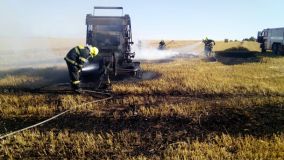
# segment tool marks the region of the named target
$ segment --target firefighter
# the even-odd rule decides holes
[[[75,47],[69,51],[65,58],[64,58],[67,64],[68,69],[71,82],[71,86],[74,91],[76,92],[80,92],[80,82],[79,77],[80,79],[79,73],[80,73],[83,66],[89,59],[94,57],[95,56],[99,53],[99,51],[96,47],[79,45],[80,46]]]
[[[205,44],[204,48],[204,52],[206,57],[210,57],[212,53],[213,46],[216,44],[214,40],[209,39],[206,37],[204,41],[203,39],[204,46]]]
[[[166,45],[165,41],[163,40],[161,40],[159,44],[159,49],[161,50],[165,49]]]

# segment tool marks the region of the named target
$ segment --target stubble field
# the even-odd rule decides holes
[[[74,159],[86,158],[95,159],[283,159],[284,153],[284,57],[272,55],[271,53],[256,53],[255,57],[245,58],[236,58],[217,56],[218,62],[210,62],[200,57],[192,58],[180,58],[167,62],[154,63],[148,62],[142,65],[144,71],[157,73],[156,77],[150,80],[130,82],[114,82],[112,91],[113,99],[76,108],[77,105],[97,99],[90,95],[78,95],[71,93],[30,93],[26,88],[36,88],[45,85],[68,82],[68,76],[66,68],[62,67],[4,70],[0,72],[0,135],[25,127],[46,119],[67,109],[71,109],[71,112],[49,123],[4,139],[0,141],[0,159],[46,158],[51,159],[59,159],[63,158]],[[218,42],[215,51],[228,51],[232,48],[247,48],[247,53],[259,51],[258,45],[253,42],[234,42],[228,43]],[[173,48],[187,45],[188,41],[172,43],[169,47]]]

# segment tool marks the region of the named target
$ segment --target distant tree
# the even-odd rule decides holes
[[[249,41],[256,41],[256,38],[252,36],[252,37],[249,38]]]
[[[238,40],[235,40],[235,42],[238,42]]]
[[[256,41],[256,38],[252,36],[253,37],[243,39],[243,41]]]
[[[229,42],[229,39],[225,39],[224,42],[227,43]]]

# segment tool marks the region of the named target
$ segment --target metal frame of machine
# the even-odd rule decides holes
[[[86,41],[87,45],[96,46],[100,51],[99,55],[90,63],[97,63],[99,60],[103,66],[102,68],[107,69],[107,73],[114,76],[127,75],[135,76],[140,77],[142,72],[141,73],[140,62],[133,62],[133,60],[135,53],[131,51],[131,46],[134,44],[132,39],[132,35],[131,20],[129,15],[115,16],[101,16],[95,15],[97,10],[122,10],[123,15],[123,7],[94,7],[94,14],[88,14],[86,17],[87,32]]]

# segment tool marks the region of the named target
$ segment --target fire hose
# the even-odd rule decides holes
[[[68,109],[60,113],[53,116],[52,117],[40,122],[35,124],[21,129],[13,132],[11,132],[2,136],[0,136],[0,140],[1,140],[8,137],[12,136],[18,133],[20,133],[27,130],[34,128],[47,123],[53,120],[66,114],[67,113],[72,112],[72,109]],[[111,93],[108,93],[104,91],[100,91],[86,90],[82,90],[82,93],[87,93],[101,95],[101,96],[105,96],[105,98],[94,100],[90,102],[87,102],[76,106],[73,108],[78,108],[83,106],[95,103],[106,101],[112,99],[113,97]],[[43,87],[39,88],[32,91],[38,91],[40,93],[41,90],[42,92],[42,88],[46,88],[47,87]],[[59,85],[58,83],[57,85]],[[60,85],[62,85],[61,83]]]

